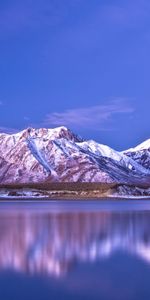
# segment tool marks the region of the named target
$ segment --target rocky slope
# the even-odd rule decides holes
[[[134,148],[128,149],[128,150],[124,152],[124,154],[133,159],[138,163],[145,167],[146,168],[150,170],[150,139],[148,139],[148,140]]]
[[[15,134],[10,135],[6,134],[0,134],[0,184],[8,183],[51,182],[59,181],[60,182],[98,182],[111,183],[115,182],[132,183],[139,183],[143,182],[143,184],[150,182],[150,169],[149,165],[150,161],[148,157],[146,163],[142,156],[139,160],[134,154],[144,150],[140,150],[128,151],[124,153],[120,153],[107,146],[99,144],[93,141],[86,141],[74,134],[68,129],[64,127],[60,127],[53,129],[46,129],[42,128],[37,130],[32,128],[27,129]]]

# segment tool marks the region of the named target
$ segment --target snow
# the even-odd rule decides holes
[[[126,182],[127,178],[131,179],[132,176],[150,175],[149,165],[141,160],[137,161],[132,157],[127,156],[126,153],[119,152],[106,145],[100,144],[92,140],[84,141],[80,139],[64,126],[63,126],[52,129],[40,128],[38,129],[30,128],[17,133],[18,134],[0,134],[0,155],[1,171],[0,178],[1,182],[17,181],[22,182],[29,180],[32,182],[38,182],[47,179],[50,173],[54,179],[73,181],[78,181],[110,182],[118,180],[120,182]],[[133,149],[141,149],[149,147],[150,140],[148,140]],[[147,153],[147,160],[149,160],[149,156]],[[147,169],[143,167],[147,165]]]
[[[27,138],[27,144],[32,154],[37,160],[45,169],[45,170],[51,174],[51,175],[56,177],[57,175],[56,173],[52,168],[47,162],[42,154],[38,148],[36,144],[36,140],[32,138]]]
[[[118,162],[123,166],[127,167],[130,170],[136,170],[142,173],[146,173],[144,174],[150,173],[150,171],[147,170],[131,158],[130,158],[121,152],[118,152],[115,150],[106,145],[96,143],[96,142],[91,140],[81,143],[77,143],[80,147],[88,152],[94,153],[95,155],[110,158]]]
[[[131,148],[123,152],[134,152],[143,150],[147,150],[150,149],[150,139],[147,140],[133,148]]]
[[[54,140],[53,142],[56,146],[57,147],[61,150],[60,151],[64,154],[66,158],[70,155],[69,154],[66,147],[64,147],[64,145],[58,140]]]

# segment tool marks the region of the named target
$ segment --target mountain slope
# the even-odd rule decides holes
[[[120,153],[107,146],[99,144],[93,141],[85,141],[73,133],[68,129],[64,127],[60,127],[53,129],[37,129],[30,128],[13,135],[4,134],[0,134],[0,183],[21,183],[53,181],[72,182],[110,182],[121,182],[125,183],[146,182],[150,180],[150,170],[137,162],[136,159],[132,159],[129,154]]]
[[[125,151],[124,150],[124,154],[136,161],[136,162],[144,167],[148,170],[150,170],[150,139],[147,140],[134,148],[131,148]]]

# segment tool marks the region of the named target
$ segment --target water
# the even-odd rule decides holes
[[[14,203],[0,203],[0,299],[9,300],[24,300],[73,299],[130,300],[150,299],[150,201],[135,201],[103,201],[99,202],[93,201],[86,201],[39,203],[26,203],[22,204]]]

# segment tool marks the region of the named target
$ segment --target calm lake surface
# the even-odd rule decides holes
[[[82,299],[121,300],[141,300],[150,299],[150,201],[137,201],[133,200],[119,201],[85,201],[58,201],[39,203],[0,203],[0,299],[5,300],[24,300],[73,299],[78,300]]]

